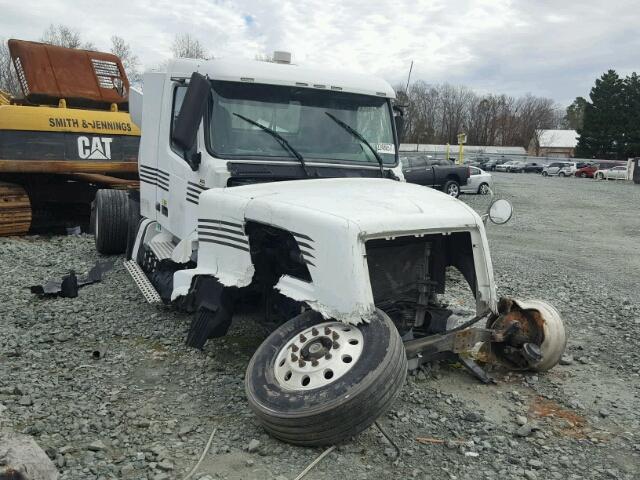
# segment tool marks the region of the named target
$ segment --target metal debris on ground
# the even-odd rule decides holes
[[[204,459],[210,448],[214,437],[218,428],[214,428],[204,449],[202,453],[200,458],[196,464],[190,471],[182,480],[187,480],[192,477],[197,470]]]
[[[78,277],[74,270],[70,270],[69,274],[59,279],[48,280],[44,284],[40,285],[31,286],[30,291],[35,294],[43,296],[59,296],[65,298],[74,298],[78,296],[78,291],[81,287],[95,283],[100,282],[105,273],[113,269],[114,263],[113,259],[103,262],[97,262],[95,266],[90,269],[87,273]]]
[[[310,470],[316,465],[325,457],[330,453],[336,448],[335,445],[328,448],[314,460],[297,476],[296,476],[294,480],[300,480],[309,473]]]
[[[373,423],[375,424],[375,425],[381,433],[389,442],[394,448],[395,449],[397,454],[395,459],[396,461],[400,459],[402,452],[400,448],[394,441],[387,432],[383,429],[378,421],[377,421]]]

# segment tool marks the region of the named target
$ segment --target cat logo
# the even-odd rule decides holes
[[[112,138],[104,137],[95,137],[89,138],[85,136],[79,136],[77,140],[79,157],[82,159],[101,160],[111,160],[111,148]]]

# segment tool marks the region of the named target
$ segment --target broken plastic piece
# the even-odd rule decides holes
[[[30,291],[35,294],[46,296],[59,296],[65,298],[74,298],[78,296],[78,289],[84,286],[102,281],[102,276],[113,268],[114,262],[113,260],[103,262],[99,262],[84,275],[77,277],[73,269],[65,276],[60,279],[49,280],[42,285],[31,286]]]

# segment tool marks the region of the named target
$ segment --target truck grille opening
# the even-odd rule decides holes
[[[372,291],[375,305],[388,314],[402,333],[418,327],[428,331],[430,323],[437,317],[448,316],[452,312],[443,307],[437,296],[445,293],[447,267],[454,267],[461,272],[475,297],[476,289],[476,277],[470,232],[456,232],[447,235],[439,234],[426,235],[422,237],[407,236],[390,239],[374,239],[366,242],[367,261]]]

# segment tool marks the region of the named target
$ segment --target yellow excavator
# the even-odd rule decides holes
[[[129,82],[122,64],[117,56],[107,53],[66,48],[28,41],[9,40],[8,45],[24,98],[14,98],[0,90],[0,236],[52,232],[76,226],[88,227],[92,203],[98,189],[136,190],[138,186],[137,160],[140,131],[131,121],[128,111]]]

